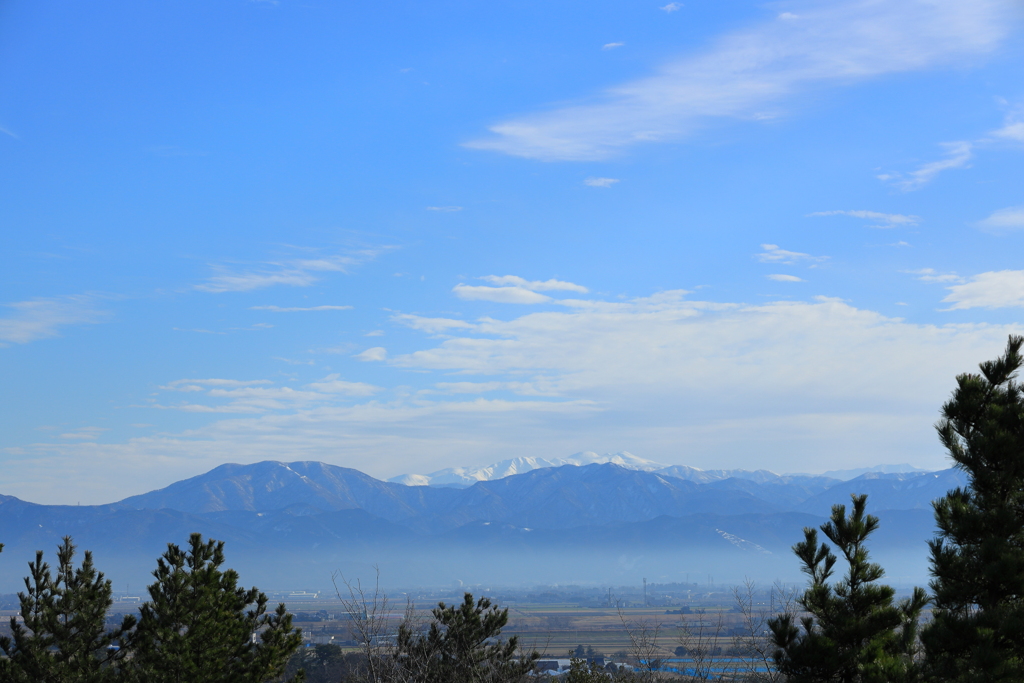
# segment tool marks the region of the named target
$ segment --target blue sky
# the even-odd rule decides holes
[[[384,477],[523,456],[564,457],[581,450],[620,451],[669,464],[816,471],[897,461],[939,469],[947,464],[931,427],[958,374],[999,353],[1009,333],[1024,331],[1024,68],[1021,7],[1012,1],[665,2],[325,3],[292,1],[45,3],[16,0],[0,4],[0,362],[0,492],[39,502],[109,502],[228,462],[318,459]]]

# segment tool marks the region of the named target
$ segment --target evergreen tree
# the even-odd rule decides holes
[[[8,659],[0,666],[0,681],[43,683],[100,683],[116,680],[118,663],[126,653],[116,646],[134,625],[134,617],[126,617],[119,627],[108,631],[105,622],[107,612],[112,604],[112,583],[94,568],[91,552],[85,551],[82,566],[75,568],[73,562],[76,548],[69,537],[65,537],[57,552],[58,564],[55,575],[43,560],[43,553],[38,551],[35,562],[29,564],[30,576],[25,578],[26,592],[19,593],[20,609],[24,624],[11,619],[12,637],[0,637],[0,648]]]
[[[914,680],[916,670],[913,660],[918,616],[928,601],[923,589],[915,588],[912,596],[894,604],[894,588],[876,583],[885,573],[878,564],[870,562],[865,542],[878,526],[878,517],[864,514],[867,495],[853,495],[853,510],[847,517],[845,505],[833,505],[830,521],[821,526],[821,530],[838,548],[849,567],[846,577],[833,584],[828,583],[838,559],[826,543],[818,543],[817,529],[805,528],[805,540],[792,547],[810,578],[810,586],[796,602],[809,614],[796,625],[793,614],[785,614],[769,621],[777,651],[773,657],[780,672],[794,683],[891,683]]]
[[[534,653],[516,660],[517,640],[514,636],[505,641],[499,640],[501,630],[508,622],[508,611],[493,606],[488,598],[482,597],[474,603],[474,597],[467,592],[461,605],[447,605],[442,601],[432,612],[433,620],[426,635],[416,635],[408,623],[401,624],[398,631],[397,646],[398,658],[409,677],[418,683],[469,683],[484,682],[495,683],[525,680],[540,654]]]
[[[290,656],[301,643],[301,632],[291,629],[291,618],[282,603],[274,612],[267,613],[267,597],[256,588],[246,590],[237,586],[238,576],[234,570],[220,570],[224,562],[223,542],[203,541],[201,534],[192,534],[186,552],[173,543],[159,560],[154,575],[157,581],[149,587],[150,600],[142,606],[138,626],[132,640],[134,678],[145,683],[262,683],[280,677]],[[291,680],[302,681],[301,671]]]
[[[980,364],[981,374],[963,374],[957,377],[957,388],[942,410],[943,419],[936,425],[941,441],[959,469],[968,475],[968,487],[955,489],[934,503],[938,534],[930,544],[935,609],[933,621],[922,634],[930,674],[934,679],[953,681],[1024,681],[1024,397],[1014,377],[1022,364],[1021,348],[1024,338],[1011,335],[1002,358]]]

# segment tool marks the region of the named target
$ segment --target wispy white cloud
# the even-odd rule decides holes
[[[348,272],[354,267],[373,259],[388,247],[374,249],[366,249],[345,254],[337,254],[318,258],[294,259],[283,261],[266,262],[250,268],[231,267],[220,264],[211,265],[215,274],[205,282],[194,286],[197,290],[215,293],[250,291],[278,285],[305,287],[316,283],[324,272]]]
[[[962,282],[964,278],[954,273],[941,273],[931,268],[922,268],[924,269],[907,270],[901,272],[917,276],[919,280],[928,283],[939,283]]]
[[[828,257],[819,257],[804,253],[785,250],[774,244],[761,244],[763,251],[755,255],[758,261],[765,263],[794,264],[800,262],[820,262],[826,260]]]
[[[203,391],[210,387],[223,388],[235,388],[256,386],[274,384],[269,380],[242,380],[215,378],[207,379],[183,379],[175,380],[160,388],[164,390],[179,391]]]
[[[623,46],[626,44],[623,42],[611,42],[603,45],[601,50],[610,50],[618,48]]]
[[[383,390],[379,387],[366,383],[341,380],[340,374],[331,374],[318,381],[306,385],[300,389],[284,386],[275,386],[271,380],[199,379],[178,379],[159,388],[164,391],[184,392],[193,394],[190,401],[179,403],[155,403],[147,407],[159,409],[198,413],[225,413],[254,414],[292,410],[334,403],[341,397],[369,397]],[[200,403],[204,399],[209,402]]]
[[[663,6],[659,7],[659,9],[667,13],[671,13],[679,10],[683,8],[683,4],[678,2],[670,2]]]
[[[914,215],[892,214],[863,210],[833,210],[810,213],[807,217],[818,217],[842,215],[869,220],[875,223],[870,227],[883,228],[887,228],[916,225],[920,221],[919,217]]]
[[[370,384],[359,382],[350,382],[339,379],[340,374],[332,374],[319,381],[306,385],[310,389],[319,392],[330,394],[340,394],[350,396],[370,396],[380,392],[382,388]]]
[[[88,296],[80,295],[54,298],[40,298],[27,301],[8,303],[1,306],[12,311],[10,315],[0,318],[0,346],[4,343],[26,343],[46,338],[59,336],[59,328],[73,325],[98,323],[109,317],[110,313],[96,308],[94,299]]]
[[[457,212],[462,211],[464,207],[458,206],[429,206],[425,209],[429,211],[442,212]]]
[[[382,477],[461,464],[482,464],[531,452],[553,458],[588,449],[611,450],[624,447],[652,459],[704,467],[770,467],[784,471],[807,471],[828,451],[835,462],[859,467],[872,452],[897,452],[917,466],[942,468],[932,429],[935,410],[948,395],[956,376],[1003,349],[1007,334],[1024,332],[1022,325],[974,324],[928,325],[892,318],[833,299],[755,305],[687,300],[681,292],[662,292],[626,301],[588,301],[586,307],[531,312],[504,320],[485,319],[467,333],[427,343],[391,359],[391,372],[405,370],[426,380],[436,393],[408,392],[388,401],[315,391],[312,387],[260,395],[191,393],[189,406],[172,409],[224,414],[205,425],[179,433],[153,434],[115,443],[54,439],[5,454],[5,476],[17,469],[19,482],[43,481],[31,474],[54,470],[88,482],[98,504],[161,486],[225,462],[299,458],[357,467]],[[67,492],[28,483],[4,491],[27,499],[58,502]],[[127,475],[114,481],[102,475],[113,467]],[[511,394],[500,399],[486,397],[497,390]],[[273,384],[249,388],[281,389]]]
[[[1016,307],[1024,307],[1024,270],[1004,270],[983,273],[973,276],[962,284],[953,285],[948,288],[950,292],[942,301],[952,304],[948,310],[979,308],[994,309]]]
[[[110,428],[94,427],[83,427],[73,431],[60,434],[58,438],[70,440],[81,440],[85,441],[98,439],[101,434]]]
[[[494,287],[465,285],[460,283],[455,286],[452,291],[460,298],[464,300],[470,300],[489,301],[499,303],[524,304],[536,304],[550,302],[552,298],[522,287]]]
[[[987,232],[998,234],[1002,234],[1015,231],[1024,230],[1024,205],[995,210],[989,217],[975,223],[975,226]]]
[[[801,278],[793,275],[783,274],[770,274],[765,277],[774,281],[785,282],[802,282],[805,281]]]
[[[308,307],[281,307],[273,305],[265,305],[263,306],[252,306],[249,310],[264,310],[274,312],[306,312],[317,311],[340,310],[351,310],[353,307],[349,305],[324,305]]]
[[[387,350],[383,347],[372,347],[356,355],[355,358],[365,362],[382,361],[387,360]]]
[[[602,177],[589,177],[584,180],[584,184],[588,186],[595,187],[608,188],[619,182],[619,179]]]
[[[458,329],[473,329],[474,325],[466,321],[455,319],[435,317],[426,317],[410,314],[397,314],[392,316],[391,320],[398,323],[414,329],[432,334],[445,333],[451,330]]]
[[[16,134],[7,128],[0,126],[0,132],[11,137],[15,139],[20,139],[20,137]]]
[[[248,291],[278,285],[297,286],[302,287],[309,286],[317,281],[318,277],[311,272],[294,268],[263,269],[258,271],[239,272],[232,272],[223,267],[218,266],[213,269],[219,273],[212,277],[205,283],[196,285],[195,289],[215,293]]]
[[[941,143],[946,150],[946,158],[924,164],[917,169],[905,175],[900,173],[889,173],[876,176],[881,180],[889,182],[900,189],[907,192],[919,189],[930,182],[940,173],[944,171],[969,167],[969,163],[973,156],[974,143],[966,141]]]
[[[555,396],[553,392],[538,387],[539,382],[519,382],[494,381],[490,382],[443,382],[435,384],[436,390],[443,393],[460,394],[480,394],[498,391],[508,391],[519,395],[530,396]],[[432,390],[425,393],[433,393]]]
[[[1003,127],[992,132],[991,135],[1007,140],[1024,143],[1024,108],[1018,108],[1007,114]]]
[[[869,78],[949,64],[962,64],[964,60],[992,52],[1012,30],[1013,0],[977,0],[968,4],[957,0],[907,0],[903,2],[849,1],[806,4],[798,14],[783,13],[771,21],[722,36],[711,48],[662,67],[655,75],[607,89],[591,102],[557,108],[552,111],[505,120],[491,127],[492,137],[467,142],[469,147],[546,160],[591,160],[603,158],[638,142],[681,140],[694,132],[705,119],[726,117],[756,121],[795,94],[819,84],[851,84]]]
[[[544,281],[529,281],[521,277],[509,275],[501,276],[490,275],[481,277],[480,279],[487,281],[494,285],[504,286],[509,285],[524,288],[533,291],[570,291],[580,293],[588,293],[588,288],[574,283],[552,279]]]

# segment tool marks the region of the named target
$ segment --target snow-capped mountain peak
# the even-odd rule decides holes
[[[646,471],[655,471],[665,468],[665,465],[635,456],[627,452],[611,453],[601,455],[586,450],[565,458],[519,457],[505,460],[485,466],[445,468],[425,475],[419,474],[405,474],[390,478],[389,482],[398,483],[410,486],[422,486],[467,487],[479,481],[490,481],[543,468],[556,467],[567,465],[581,465],[610,463],[631,469]]]

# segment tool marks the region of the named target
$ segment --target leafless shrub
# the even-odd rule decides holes
[[[403,680],[395,658],[396,650],[393,634],[389,632],[389,624],[395,612],[395,607],[385,592],[381,590],[379,568],[375,566],[375,577],[372,589],[363,587],[360,580],[349,581],[339,571],[331,575],[336,594],[348,617],[350,630],[365,659],[365,680],[369,683],[393,683]],[[412,601],[407,601],[404,614],[404,622],[411,622],[413,614]]]
[[[630,641],[630,654],[637,662],[636,680],[646,683],[660,680],[659,670],[662,664],[663,652],[658,644],[658,640],[662,627],[661,621],[644,618],[628,619],[619,604],[617,608],[618,615]]]
[[[742,667],[745,680],[760,683],[780,683],[786,679],[776,668],[772,657],[775,647],[768,623],[778,612],[790,612],[796,595],[795,589],[788,589],[777,583],[769,589],[768,605],[757,605],[755,599],[757,591],[755,582],[747,578],[743,584],[733,589],[737,609],[741,615],[740,632],[734,636],[733,650],[744,660]]]
[[[684,681],[705,681],[715,677],[714,657],[721,652],[719,642],[724,630],[724,619],[720,612],[713,618],[702,609],[698,609],[691,615],[682,616],[677,640],[691,662],[680,672]]]

